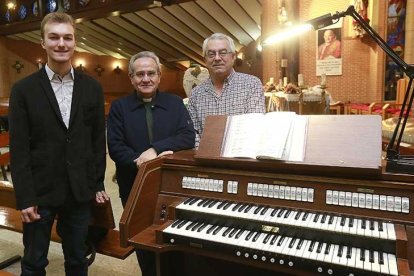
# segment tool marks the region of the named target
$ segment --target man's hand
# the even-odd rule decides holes
[[[170,151],[165,151],[160,153],[157,157],[161,157],[167,155],[173,154],[175,152],[168,150]]]
[[[96,202],[99,203],[104,203],[109,200],[109,196],[107,195],[105,191],[99,191],[97,192],[96,193]]]
[[[139,167],[140,165],[145,162],[153,159],[157,157],[157,153],[154,148],[149,148],[149,149],[145,151],[136,159],[134,161],[136,164],[139,169]]]
[[[40,216],[37,211],[38,207],[39,206],[34,206],[24,209],[21,210],[21,218],[23,223],[30,223],[40,219]]]

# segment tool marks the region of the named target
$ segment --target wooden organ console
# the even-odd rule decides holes
[[[414,262],[414,177],[406,175],[389,174],[378,170],[319,166],[306,164],[288,164],[283,162],[211,158],[207,160],[197,159],[205,150],[214,155],[214,150],[202,147],[194,157],[194,151],[182,151],[170,156],[144,163],[139,171],[120,222],[121,245],[133,245],[138,249],[149,250],[156,253],[158,275],[282,275],[409,275]]]

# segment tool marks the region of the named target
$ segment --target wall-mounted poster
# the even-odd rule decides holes
[[[316,75],[321,76],[322,74],[331,75],[342,75],[342,59],[341,26],[342,20],[341,20],[335,24],[323,29],[318,30],[316,33],[317,37],[316,39],[317,43],[316,52]]]

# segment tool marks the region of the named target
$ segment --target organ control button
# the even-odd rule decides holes
[[[401,197],[395,197],[394,200],[394,211],[397,212],[401,212]]]
[[[339,194],[339,202],[338,202],[340,206],[344,206],[345,204],[345,193],[344,191],[340,191]]]
[[[308,202],[313,202],[314,200],[314,189],[312,188],[308,188],[307,199]]]
[[[359,200],[358,195],[358,193],[352,193],[352,207],[358,207]]]
[[[359,201],[359,208],[364,208],[366,207],[365,200],[365,194],[363,193],[359,193],[358,197]]]
[[[380,195],[380,210],[387,210],[387,200],[385,195]]]
[[[352,193],[350,192],[346,192],[345,195],[345,206],[352,206]]]
[[[402,198],[402,203],[401,208],[403,213],[409,213],[409,198],[405,197]]]
[[[339,192],[337,191],[333,191],[332,194],[332,204],[334,205],[338,205],[339,203]]]
[[[372,209],[372,201],[373,197],[372,194],[366,194],[366,200],[365,198],[366,208],[368,209]]]
[[[387,211],[394,211],[394,197],[392,196],[387,196]]]
[[[291,198],[291,187],[287,186],[285,188],[285,199],[290,200]]]
[[[302,201],[306,201],[304,202],[308,201],[308,188],[302,188]]]
[[[262,197],[263,195],[263,184],[257,184],[257,196]]]
[[[373,204],[373,209],[374,209],[378,210],[380,205],[379,200],[379,195],[375,194],[373,196],[373,202],[372,206]]]
[[[296,190],[296,200],[301,201],[302,199],[302,189],[301,187],[297,187]]]
[[[279,198],[281,199],[285,199],[285,188],[287,187],[283,186],[280,186],[279,189]]]
[[[269,198],[273,198],[274,196],[274,185],[268,185],[268,196]]]
[[[291,187],[291,200],[297,200],[296,195],[296,189],[298,188],[295,187]]]
[[[263,184],[263,197],[268,197],[269,185],[267,184]]]
[[[326,204],[331,205],[332,203],[332,190],[327,190],[326,193]]]

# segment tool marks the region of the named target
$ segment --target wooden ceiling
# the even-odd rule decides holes
[[[139,1],[148,2],[141,6],[131,5],[125,7],[111,10],[107,7],[101,10],[97,8],[82,12],[71,13],[78,23],[76,24],[77,40],[76,51],[128,59],[132,55],[143,50],[149,50],[155,52],[160,58],[162,63],[168,66],[177,66],[180,61],[189,61],[204,64],[201,47],[204,39],[213,33],[220,32],[228,35],[234,39],[237,50],[256,40],[262,34],[260,29],[262,8],[261,0],[208,0],[186,1]],[[33,27],[15,28],[17,33],[14,32],[9,23],[7,28],[0,28],[0,33],[10,38],[21,40],[27,40],[38,44],[40,40],[39,24],[29,24]]]

